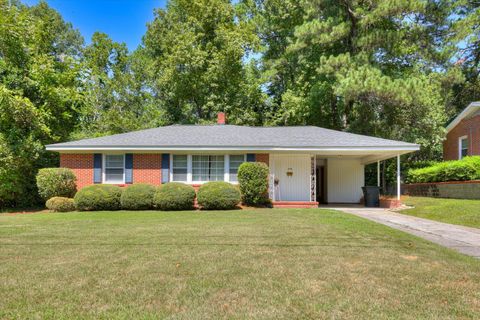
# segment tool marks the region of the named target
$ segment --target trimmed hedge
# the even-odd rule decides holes
[[[47,209],[57,212],[68,212],[75,211],[76,208],[74,203],[74,199],[70,198],[62,197],[53,197],[46,201],[46,205]]]
[[[240,193],[237,187],[227,182],[219,181],[215,182],[209,182],[202,185],[199,189],[197,195],[198,204],[200,205],[202,209],[211,210],[223,210],[232,209],[236,208],[240,201]]]
[[[193,209],[194,205],[195,195],[195,191],[192,186],[177,182],[170,182],[158,187],[153,199],[154,206],[158,209],[171,211],[172,210],[189,210]]]
[[[472,156],[470,157],[466,157],[460,160],[440,162],[428,167],[417,169],[409,170],[406,179],[407,183],[419,183],[434,182],[457,181],[475,180],[480,179],[480,156]]]
[[[264,205],[270,203],[268,192],[269,182],[268,183],[269,171],[268,167],[265,163],[259,162],[246,162],[241,164],[238,170],[238,178],[242,200],[244,204],[255,206],[260,205]]]
[[[153,200],[156,189],[153,185],[147,184],[133,184],[124,189],[121,196],[120,201],[122,209],[133,210],[147,210],[153,208]]]
[[[117,210],[121,208],[121,204],[120,201],[122,193],[122,189],[120,187],[112,185],[103,185],[99,184],[84,187],[75,194],[74,200],[76,208],[81,211],[109,210]]]
[[[53,197],[65,197],[70,198],[74,196],[77,190],[76,183],[76,177],[72,170],[67,168],[43,168],[45,169],[40,169],[36,177],[36,179],[39,195],[45,200],[49,199]]]

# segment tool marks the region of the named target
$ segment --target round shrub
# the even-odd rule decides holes
[[[174,182],[170,182],[158,187],[153,200],[155,207],[161,210],[189,210],[193,209],[195,196],[195,191],[193,187],[182,183]]]
[[[70,198],[62,197],[53,197],[46,201],[46,205],[47,209],[57,212],[68,212],[75,211],[76,207],[75,209],[74,199]]]
[[[67,168],[43,168],[45,169],[40,169],[36,177],[37,185],[40,196],[45,200],[49,199],[53,197],[65,197],[70,198],[74,196],[77,190],[76,185],[76,178],[72,170]]]
[[[92,185],[83,188],[77,192],[74,198],[75,205],[78,210],[83,211],[108,210],[117,210],[121,208],[120,202],[122,191],[120,187],[112,185]]]
[[[153,185],[145,184],[134,184],[127,187],[122,193],[120,200],[121,205],[122,209],[133,210],[145,210],[153,208],[153,199],[155,192],[155,188]]]
[[[220,210],[233,209],[239,204],[240,200],[240,193],[237,187],[227,182],[218,181],[216,182],[209,182],[204,184],[199,188],[197,196],[198,203],[202,209],[213,210]]]
[[[242,202],[248,205],[256,206],[261,205],[265,205],[270,202],[268,192],[268,184],[269,170],[266,164],[261,162],[246,162],[241,164],[238,171],[238,177],[242,198]]]

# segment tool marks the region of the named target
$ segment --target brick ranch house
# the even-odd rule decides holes
[[[197,187],[208,181],[225,181],[236,184],[238,167],[245,161],[258,161],[266,163],[270,169],[269,188],[270,196],[276,206],[315,206],[319,203],[359,203],[362,197],[361,188],[364,184],[364,165],[395,157],[400,163],[400,155],[419,150],[419,145],[354,134],[311,126],[281,127],[256,127],[229,125],[225,124],[225,114],[219,113],[217,125],[174,125],[90,139],[48,145],[47,150],[60,152],[60,166],[72,169],[77,177],[78,188],[97,183],[125,185],[136,183],[147,183],[158,185],[171,181],[183,182]],[[397,169],[397,185],[400,185],[400,170]]]
[[[465,156],[470,155],[480,155],[480,102],[473,102],[456,117],[446,126],[447,134],[443,144],[443,156],[444,160],[456,160],[461,159]]]

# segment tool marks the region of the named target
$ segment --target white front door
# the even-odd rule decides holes
[[[310,201],[310,155],[287,155],[271,154],[271,160],[272,171],[278,184],[275,188],[275,201]]]

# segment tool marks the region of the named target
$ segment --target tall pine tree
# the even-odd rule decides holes
[[[297,124],[310,124],[420,143],[422,147],[422,157],[438,157],[441,153],[442,129],[446,120],[445,107],[451,96],[451,84],[462,79],[454,71],[446,73],[445,68],[452,53],[443,43],[448,31],[448,18],[452,8],[447,1],[404,0],[360,1],[349,0],[335,1],[327,0],[289,1],[265,0],[257,2],[261,38],[265,47],[264,65],[268,89],[276,106],[271,115],[271,123],[284,125]]]

